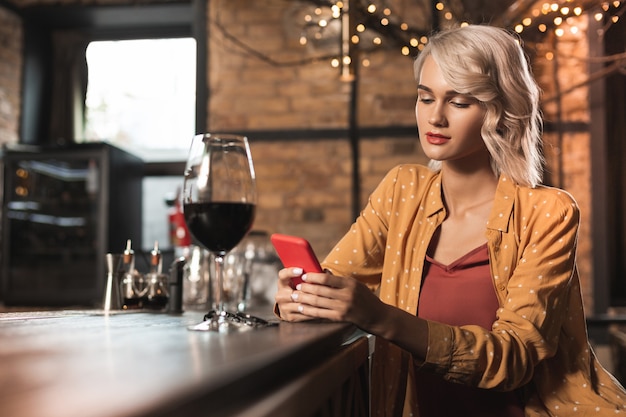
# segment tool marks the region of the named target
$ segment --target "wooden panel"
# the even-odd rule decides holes
[[[216,414],[215,417],[235,415],[242,417],[314,417],[369,417],[369,375],[368,344],[367,337],[363,337],[345,347],[319,365],[314,367],[283,386],[279,389],[265,396],[251,406],[244,409],[234,410],[227,410],[222,414]]]

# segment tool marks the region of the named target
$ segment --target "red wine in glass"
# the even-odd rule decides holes
[[[256,209],[255,205],[247,203],[219,202],[211,202],[207,203],[184,203],[184,214],[189,230],[196,240],[211,252],[225,254],[234,248],[248,232],[251,228],[253,223]]]
[[[205,133],[197,135],[193,138],[185,170],[183,186],[182,201],[185,220],[189,230],[196,242],[212,253],[215,263],[215,277],[218,281],[215,301],[216,309],[209,312],[205,318],[209,330],[219,330],[237,328],[242,324],[241,316],[236,312],[227,312],[224,287],[224,257],[239,243],[252,227],[256,210],[256,180],[249,146],[247,138],[238,135]]]

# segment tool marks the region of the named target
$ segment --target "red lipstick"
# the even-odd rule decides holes
[[[432,132],[427,132],[426,135],[426,139],[429,144],[438,145],[444,144],[445,143],[450,140],[450,137],[440,134]]]

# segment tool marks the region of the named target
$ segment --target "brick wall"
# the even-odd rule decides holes
[[[251,146],[257,174],[259,195],[258,214],[255,227],[264,230],[306,236],[320,256],[324,256],[347,230],[353,219],[351,211],[351,178],[350,147],[345,139],[331,140],[300,141],[296,143],[274,142],[252,142]],[[389,169],[400,163],[414,162],[427,163],[415,137],[363,139],[360,144],[361,206],[365,204],[367,197]]]
[[[593,270],[591,224],[591,182],[590,135],[586,132],[568,131],[567,127],[578,122],[589,123],[588,88],[585,81],[589,75],[588,68],[589,45],[587,39],[588,22],[585,16],[564,24],[565,33],[563,37],[547,36],[542,44],[537,45],[537,56],[534,62],[536,76],[543,90],[543,108],[545,120],[554,124],[556,131],[544,134],[545,150],[548,163],[547,181],[570,192],[578,202],[581,212],[581,223],[578,250],[578,263],[583,293],[588,311],[592,311],[593,283]],[[573,34],[569,29],[574,23],[579,30]],[[582,87],[570,89],[578,84]]]
[[[16,143],[18,138],[21,98],[21,77],[22,59],[21,55],[22,37],[22,30],[20,18],[12,12],[0,7],[0,144],[7,143]]]
[[[329,59],[298,65],[292,63],[337,52],[337,44],[309,45],[304,47],[298,43],[300,23],[287,18],[298,15],[287,1],[250,2],[245,0],[210,1],[209,74],[209,108],[207,124],[209,130],[224,130],[347,129],[349,125],[350,84],[340,80],[338,69],[331,67]],[[250,138],[257,171],[260,199],[255,227],[270,231],[306,235],[320,256],[324,256],[348,228],[353,219],[351,211],[351,182],[352,170],[348,133],[344,138],[307,140],[255,142],[254,137]],[[388,126],[414,126],[415,83],[412,68],[412,59],[401,55],[398,50],[369,54],[370,67],[359,67],[357,116],[361,128]],[[389,168],[400,162],[425,161],[415,137],[405,138],[365,138],[360,143],[361,205]],[[272,62],[263,61],[246,49],[271,58]]]

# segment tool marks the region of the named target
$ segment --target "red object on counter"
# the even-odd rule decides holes
[[[172,199],[168,199],[167,203],[171,208],[168,214],[170,233],[170,242],[173,247],[186,247],[192,245],[190,234],[186,224],[181,204],[177,194],[176,198]]]

